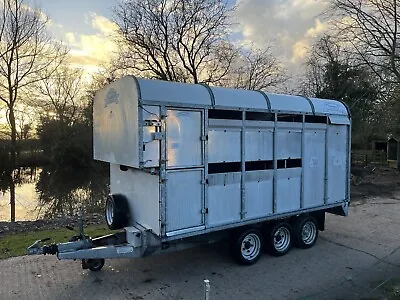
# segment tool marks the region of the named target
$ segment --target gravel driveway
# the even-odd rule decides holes
[[[287,255],[278,258],[265,255],[255,265],[247,267],[237,265],[230,258],[227,246],[221,243],[163,255],[133,260],[108,260],[102,271],[94,273],[80,268],[80,262],[60,261],[51,256],[21,257],[0,261],[0,299],[203,299],[203,279],[209,279],[211,283],[211,300],[218,299],[357,299],[367,298],[382,299],[386,296],[400,296],[400,195],[398,197],[369,199],[360,203],[352,203],[349,218],[327,215],[326,232],[320,232],[319,239],[314,247],[308,250],[292,249]]]

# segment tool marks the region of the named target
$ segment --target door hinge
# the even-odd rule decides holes
[[[205,208],[201,210],[201,213],[204,214],[208,214],[208,208]]]
[[[203,179],[202,181],[201,179],[201,184],[208,184],[208,179]]]
[[[201,136],[200,139],[202,141],[208,141],[208,135],[203,135],[205,136]]]
[[[143,125],[144,126],[151,126],[160,127],[162,126],[162,122],[161,121],[153,120],[144,120]]]
[[[164,132],[153,132],[152,135],[152,140],[162,140],[166,137],[165,136]]]

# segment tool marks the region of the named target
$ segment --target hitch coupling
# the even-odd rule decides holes
[[[77,251],[83,249],[88,249],[92,248],[92,243],[90,239],[84,239],[70,242],[47,245],[42,245],[43,242],[50,240],[49,238],[46,239],[38,240],[28,247],[27,250],[28,255],[41,255],[39,254],[48,255],[46,254],[52,255],[56,255],[59,253],[69,252],[73,251]]]

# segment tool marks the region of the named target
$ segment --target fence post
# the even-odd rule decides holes
[[[209,299],[210,287],[210,283],[208,279],[205,279],[204,282],[204,293],[205,291],[204,298],[205,300],[209,300],[210,298]]]

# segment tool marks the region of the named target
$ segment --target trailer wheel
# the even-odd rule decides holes
[[[113,195],[110,195],[107,197],[105,211],[105,216],[106,222],[108,226],[111,230],[117,230],[122,228],[128,225],[129,213],[129,208],[127,200],[125,196],[117,194]]]
[[[295,244],[298,248],[305,249],[311,248],[315,243],[318,237],[318,222],[314,217],[310,216],[302,217],[297,218],[293,227],[294,241]]]
[[[285,254],[290,250],[292,242],[291,235],[291,226],[286,222],[280,222],[270,226],[266,230],[266,236],[267,250],[271,255],[276,256],[281,256]]]
[[[246,265],[251,265],[255,263],[260,257],[263,251],[264,241],[262,233],[258,229],[252,228],[238,233],[233,236],[232,244],[232,248],[231,248],[233,256],[239,263]]]
[[[88,259],[87,262],[87,266],[90,271],[95,271],[93,272],[100,271],[102,269],[105,263],[105,259]]]

